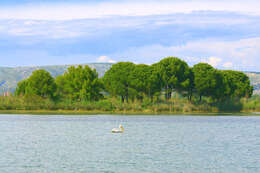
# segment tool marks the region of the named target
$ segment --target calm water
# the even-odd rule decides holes
[[[210,173],[260,173],[260,117],[234,117],[178,116],[30,116],[0,115],[0,173],[102,173]],[[114,134],[110,133],[111,129],[118,126],[121,123],[125,128],[125,133],[121,134]]]

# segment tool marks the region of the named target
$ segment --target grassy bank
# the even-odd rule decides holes
[[[249,112],[232,112],[234,113],[228,112],[184,112],[186,113],[180,112],[153,112],[118,112],[98,111],[87,111],[81,110],[77,111],[61,110],[12,110],[8,110],[2,111],[1,109],[0,114],[0,116],[8,114],[9,115],[83,115],[81,116],[87,115],[91,116],[92,115],[138,115],[155,115],[153,116],[165,115],[176,116],[180,115],[205,116],[217,116],[219,115],[224,116],[222,115],[229,116],[260,116],[260,114],[259,113]]]
[[[57,101],[55,102],[48,99],[44,99],[40,97],[18,97],[13,96],[9,97],[0,97],[0,113],[5,114],[73,114],[132,114],[156,114],[206,114],[210,113],[214,114],[223,113],[237,113],[244,112],[242,113],[253,112],[260,112],[260,96],[255,96],[249,99],[245,99],[221,102],[222,103],[213,103],[209,100],[204,100],[201,102],[195,101],[197,100],[189,101],[184,98],[178,98],[172,99],[168,101],[158,100],[152,102],[148,100],[144,100],[141,102],[136,101],[127,103],[121,103],[120,100],[113,98],[107,98],[107,99],[95,102],[73,102],[69,100]]]

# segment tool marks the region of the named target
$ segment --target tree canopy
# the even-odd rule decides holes
[[[224,94],[225,92],[225,98],[232,98],[251,97],[253,92],[253,88],[250,84],[250,80],[249,80],[248,76],[241,72],[237,71],[227,70],[223,70],[225,71],[221,71],[223,77],[225,89]]]
[[[137,65],[130,62],[120,62],[112,65],[110,69],[105,74],[100,80],[96,71],[87,66],[71,66],[63,75],[57,76],[55,80],[48,71],[42,70],[35,70],[29,78],[19,82],[15,92],[16,95],[36,95],[45,98],[52,98],[67,99],[75,101],[96,101],[103,98],[104,94],[113,97],[119,97],[122,102],[138,99],[142,101],[146,97],[152,100],[155,95],[159,97],[164,94],[166,101],[170,99],[173,92],[180,93],[182,97],[186,97],[190,100],[209,98],[216,102],[233,99],[239,99],[244,97],[248,98],[252,96],[253,90],[248,77],[243,72],[228,70],[218,70],[206,63],[199,63],[191,67],[184,61],[176,57],[168,57],[163,59],[159,62],[151,65],[139,64]]]
[[[35,70],[29,78],[19,82],[18,86],[16,90],[16,95],[37,95],[37,96],[53,98],[56,91],[56,86],[54,78],[52,77],[50,73],[44,70]]]
[[[62,75],[57,77],[56,79],[57,87],[58,85],[57,94],[61,97],[68,98],[74,100],[89,100],[89,101],[93,100],[97,100],[101,98],[102,96],[100,92],[101,92],[102,86],[100,80],[98,79],[98,75],[95,69],[93,70],[89,67],[87,65],[83,67],[83,66],[80,65],[77,67],[72,66],[68,68],[67,72],[66,72]]]
[[[218,98],[221,96],[222,88],[223,88],[222,81],[222,77],[220,73],[210,65],[206,63],[201,63],[194,65],[194,66],[192,70],[194,75],[194,88],[197,93],[200,97],[200,101],[202,96],[206,96],[214,98]]]
[[[151,98],[153,97],[156,92],[160,92],[161,88],[161,86],[158,74],[157,73],[153,67],[148,65],[142,64],[138,64],[140,65],[136,65],[132,72],[130,74],[130,82],[131,88],[132,88],[136,91],[139,98],[143,99],[143,96],[147,96]]]
[[[131,90],[132,90],[131,86],[130,73],[134,70],[135,66],[133,63],[129,62],[119,62],[119,63],[112,65],[112,66],[105,74],[103,78],[105,87],[106,89],[111,95],[116,96],[116,95],[120,96],[122,101],[124,102],[125,100],[128,101],[129,97],[130,95],[131,97]]]
[[[176,57],[167,57],[169,58],[165,58],[153,66],[155,67],[159,74],[162,85],[166,93],[166,99],[168,99],[171,97],[171,93],[174,91],[180,91],[178,92],[184,91],[188,91],[192,83],[191,84],[192,78],[191,71],[189,67],[186,62]]]

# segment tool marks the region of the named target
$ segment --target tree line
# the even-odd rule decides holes
[[[75,101],[97,101],[104,98],[104,96],[109,96],[119,98],[123,102],[127,102],[137,100],[141,101],[146,98],[153,100],[164,95],[165,100],[172,98],[172,94],[176,93],[190,100],[196,98],[201,101],[203,97],[209,98],[215,102],[219,102],[232,99],[248,98],[252,96],[253,90],[253,86],[250,85],[250,81],[247,75],[239,71],[227,70],[219,70],[206,63],[199,63],[191,67],[184,61],[176,57],[167,57],[156,63],[151,65],[141,64],[135,64],[131,62],[120,62],[112,65],[102,78],[98,78],[98,74],[95,69],[85,66],[71,66],[64,74],[54,78],[45,70],[35,70],[30,77],[19,82],[15,92],[16,97],[22,95],[27,96],[34,95],[58,101],[67,99]]]

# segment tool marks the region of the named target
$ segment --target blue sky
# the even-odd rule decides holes
[[[223,0],[213,0],[209,1],[203,0],[163,0],[159,1],[147,0],[109,0],[98,0],[94,1],[88,0],[8,0],[0,2],[0,66],[20,66],[43,65],[70,64],[97,62],[107,62],[130,61],[137,63],[152,64],[167,56],[177,56],[187,61],[191,66],[199,62],[206,62],[220,69],[229,69],[253,71],[260,71],[260,2],[253,0],[231,0],[227,2]]]

